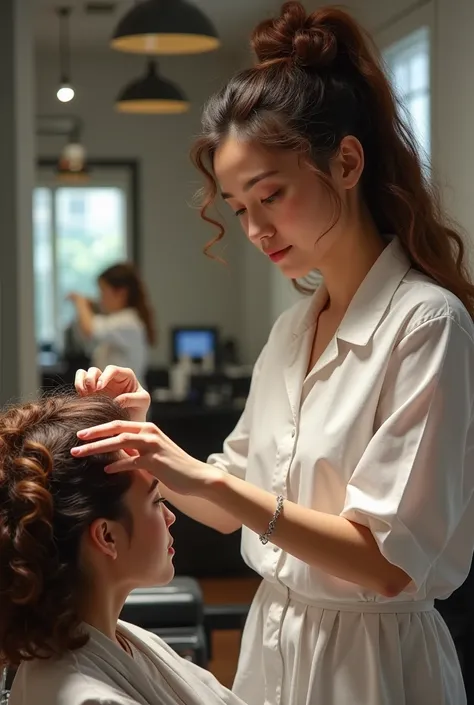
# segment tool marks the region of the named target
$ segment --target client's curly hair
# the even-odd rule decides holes
[[[128,419],[127,414],[118,404],[104,396],[84,397],[60,395],[46,398],[33,403],[12,407],[0,416],[0,663],[15,665],[24,660],[47,657],[83,646],[88,639],[80,630],[79,598],[83,582],[79,567],[79,552],[81,539],[88,526],[97,518],[131,521],[123,502],[123,496],[132,483],[130,473],[107,475],[103,469],[112,456],[106,455],[77,459],[70,454],[71,448],[79,443],[76,434],[79,429],[119,419]]]

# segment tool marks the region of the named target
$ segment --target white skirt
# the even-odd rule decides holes
[[[446,624],[431,603],[385,603],[305,604],[281,588],[263,581],[254,599],[244,631],[238,668],[233,690],[248,705],[466,705],[466,696],[456,651]]]

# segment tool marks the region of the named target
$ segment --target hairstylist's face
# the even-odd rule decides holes
[[[121,310],[127,306],[127,293],[125,289],[113,287],[104,280],[99,278],[100,304],[101,310],[105,313],[110,314]]]
[[[253,142],[245,141],[230,136],[219,146],[214,158],[214,170],[224,197],[239,220],[249,240],[275,263],[287,277],[300,278],[319,268],[337,240],[343,235],[347,224],[348,212],[348,191],[355,188],[363,168],[363,154],[358,141],[350,137],[342,141],[340,153],[331,164],[331,182],[342,201],[342,211],[336,223],[338,212],[334,197],[310,164],[297,152],[289,150],[271,150]]]

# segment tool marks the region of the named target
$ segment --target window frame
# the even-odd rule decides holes
[[[124,170],[128,175],[130,186],[130,197],[128,217],[130,232],[130,252],[132,261],[138,266],[140,262],[141,248],[141,219],[139,209],[140,175],[140,164],[138,159],[87,159],[87,164],[92,174],[95,169],[111,169]],[[48,158],[42,157],[37,160],[37,167],[38,171],[51,169],[51,187],[58,187],[62,185],[55,181],[55,171],[57,164],[57,158]],[[35,180],[35,188],[39,186],[47,186],[46,182],[38,184]],[[69,183],[64,185],[69,187]],[[78,187],[82,186],[78,183]]]
[[[127,208],[128,249],[130,258],[138,267],[140,263],[141,244],[140,231],[141,223],[139,205],[140,173],[140,165],[138,159],[88,159],[87,162],[92,174],[94,169],[106,171],[107,169],[119,171],[123,171],[126,178],[128,195]],[[35,178],[34,188],[44,188],[57,189],[63,186],[75,188],[74,184],[61,184],[56,178],[57,158],[40,157],[36,163],[38,173],[42,173],[42,179]],[[57,328],[58,322],[58,312],[55,307],[58,302],[54,301],[54,317],[56,333],[55,338],[52,343],[57,345],[59,341]],[[101,184],[100,174],[98,180],[92,183],[91,186],[108,186],[106,177]],[[52,216],[54,222],[55,216],[55,199],[53,195],[52,202]],[[45,172],[50,172],[51,177],[43,178]],[[77,184],[77,188],[85,187],[89,184]],[[36,339],[37,346],[42,346],[42,341]],[[52,276],[56,279],[57,274],[55,269]],[[56,245],[53,242],[53,253]]]
[[[437,123],[435,106],[437,101],[436,68],[436,41],[437,33],[435,3],[431,0],[421,6],[398,15],[382,25],[374,33],[375,42],[385,62],[384,54],[393,45],[406,39],[417,31],[424,28],[428,29],[429,51],[429,103],[430,125],[430,152],[429,157],[431,177],[436,181],[438,155],[437,148]]]

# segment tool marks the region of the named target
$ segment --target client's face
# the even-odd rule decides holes
[[[132,526],[127,545],[122,544],[118,559],[123,566],[125,572],[138,587],[154,586],[166,584],[174,577],[172,538],[168,528],[175,522],[175,516],[163,502],[157,480],[144,471],[134,472],[132,485],[125,496],[124,503],[130,514]]]

